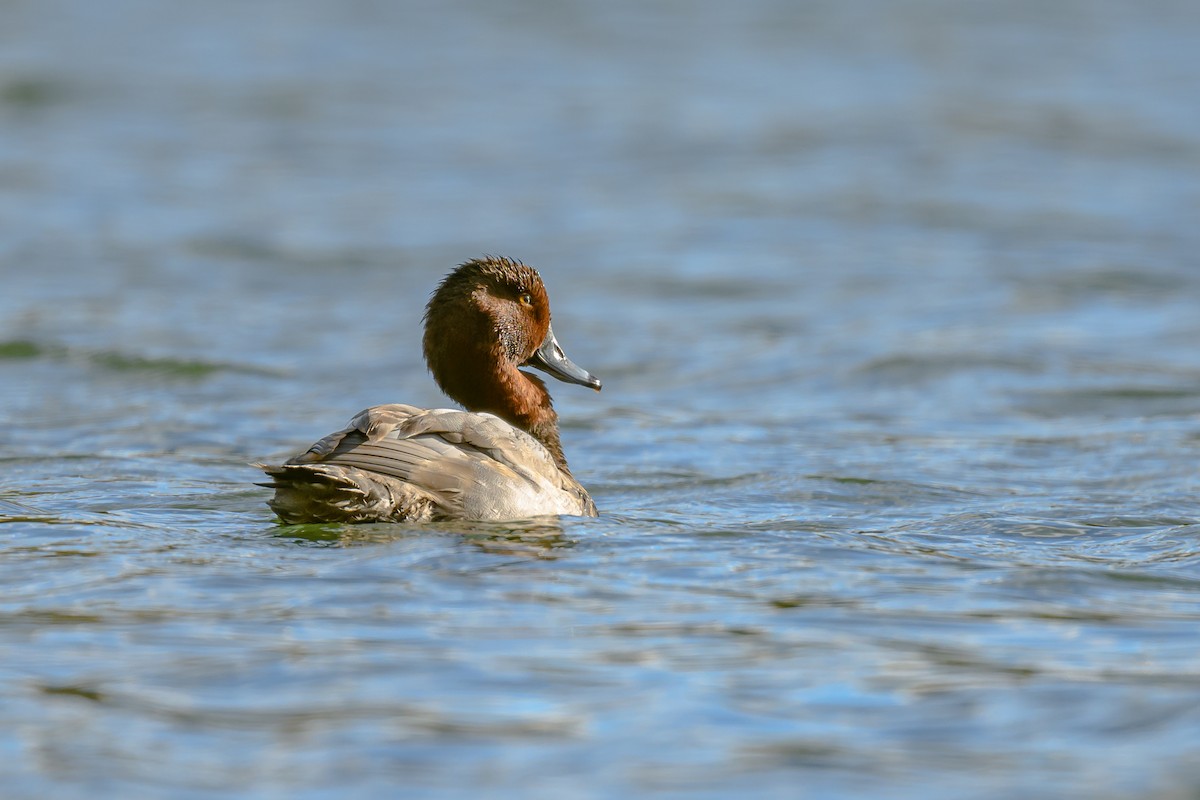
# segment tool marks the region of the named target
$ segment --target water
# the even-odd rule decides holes
[[[1200,789],[1200,471],[1200,103],[1200,6],[1177,2],[558,3],[101,3],[55,0],[0,7],[0,543],[0,792],[5,797],[826,797],[1194,797]],[[537,525],[277,526],[248,462],[291,454],[374,402],[444,405],[419,359],[420,312],[430,289],[453,264],[485,251],[520,257],[543,269],[554,303],[556,332],[573,359],[605,380],[603,394],[555,386],[567,455],[604,515]]]

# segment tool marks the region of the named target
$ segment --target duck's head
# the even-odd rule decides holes
[[[517,400],[523,388],[514,382],[520,377],[542,383],[516,369],[521,366],[535,367],[560,380],[600,390],[601,381],[569,360],[553,334],[548,296],[538,271],[518,261],[491,256],[462,263],[443,280],[428,301],[425,316],[424,353],[433,376],[445,393],[470,410],[500,411]]]

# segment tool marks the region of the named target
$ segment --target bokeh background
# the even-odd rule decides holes
[[[5,0],[0,7],[0,791],[4,797],[420,797],[1195,797],[1200,788],[1200,225],[1200,6],[1191,0],[485,2]],[[573,359],[605,380],[603,393],[554,387],[569,459],[604,515],[527,525],[277,526],[249,461],[285,457],[380,401],[445,405],[420,361],[420,314],[429,291],[452,265],[489,251],[539,266],[552,294],[556,332]]]

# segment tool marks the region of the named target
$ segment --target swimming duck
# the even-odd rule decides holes
[[[272,480],[264,485],[276,490],[268,504],[284,523],[324,522],[424,521],[442,519],[510,521],[545,515],[597,516],[596,506],[583,486],[572,476],[563,453],[551,397],[542,380],[518,367],[535,367],[560,380],[600,390],[600,381],[568,359],[553,334],[548,296],[538,271],[508,258],[488,257],[466,262],[450,272],[433,293],[425,309],[423,349],[427,364],[440,389],[467,410],[425,409],[399,404],[374,406],[357,414],[346,427],[319,440],[310,449],[280,465],[258,465]]]

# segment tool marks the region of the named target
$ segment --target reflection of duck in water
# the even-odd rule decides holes
[[[561,448],[555,411],[543,381],[517,367],[534,366],[563,381],[601,389],[600,381],[568,360],[553,335],[548,297],[537,270],[502,257],[471,260],[451,272],[436,289],[425,310],[424,358],[440,388],[467,411],[419,408],[397,404],[375,406],[358,413],[343,430],[326,436],[305,452],[278,466],[261,465],[276,493],[268,503],[285,523],[322,522],[423,521],[435,519],[512,520],[555,514],[596,516],[596,507],[587,492],[571,475]]]
[[[543,516],[530,519],[511,521],[473,521],[458,519],[410,524],[377,523],[293,526],[280,527],[275,535],[290,541],[301,540],[344,547],[368,546],[391,542],[436,531],[453,534],[466,544],[482,552],[525,560],[556,560],[562,551],[575,547],[576,540],[566,537],[561,518],[554,516]]]

